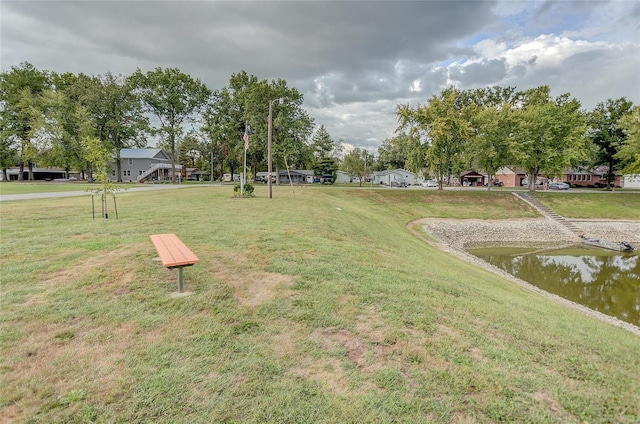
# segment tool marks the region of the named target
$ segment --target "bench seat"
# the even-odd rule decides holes
[[[164,267],[169,268],[173,268],[192,265],[200,261],[192,251],[174,234],[157,234],[149,236],[157,251]]]
[[[178,268],[179,288],[181,293],[183,290],[183,282],[182,267],[190,266],[200,261],[197,257],[175,234],[156,234],[150,236],[151,240],[155,247],[162,263],[163,267],[171,269]]]

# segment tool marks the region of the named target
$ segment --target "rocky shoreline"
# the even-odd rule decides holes
[[[465,249],[490,244],[500,244],[505,246],[532,245],[538,244],[546,246],[581,243],[578,235],[559,223],[548,217],[540,218],[505,220],[455,219],[438,219],[430,218],[420,219],[409,223],[408,228],[412,229],[418,226],[432,238],[421,237],[427,242],[441,249],[493,272],[521,286],[560,303],[606,322],[623,328],[640,336],[640,328],[545,291],[525,281],[521,280],[490,264],[468,253]],[[581,230],[589,237],[615,242],[627,241],[636,247],[640,246],[640,221],[580,220],[572,220],[573,224]]]

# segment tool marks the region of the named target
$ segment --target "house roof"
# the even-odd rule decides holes
[[[374,175],[382,176],[383,175],[396,174],[400,174],[405,173],[403,174],[415,175],[411,172],[403,169],[397,169],[378,171],[374,171]]]
[[[503,175],[513,173],[511,174],[520,175],[524,175],[527,173],[523,168],[511,166],[506,166],[496,171],[496,174],[499,174]]]
[[[315,174],[313,170],[296,170],[292,169],[288,171],[285,168],[284,170],[280,170],[280,175],[285,175],[288,173],[301,175],[312,176]]]
[[[67,172],[63,169],[58,167],[46,167],[48,168],[40,167],[33,167],[32,169],[34,173],[63,173]],[[13,175],[18,175],[20,171],[18,167],[7,168],[7,173]],[[25,165],[23,172],[28,172],[28,169]],[[71,171],[71,173],[77,173],[77,171]]]
[[[131,148],[127,148],[125,149],[121,149],[120,154],[121,159],[163,159],[168,160],[168,156],[164,152],[162,149],[156,148],[141,149]]]
[[[471,171],[462,172],[464,173],[460,174],[461,177],[470,176],[483,176],[483,175],[478,173],[478,172],[469,170]]]

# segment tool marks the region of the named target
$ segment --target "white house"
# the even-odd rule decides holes
[[[416,177],[412,172],[402,169],[396,169],[392,170],[378,171],[374,172],[374,177],[373,184],[391,185],[395,182],[399,182],[403,181],[410,185],[415,184]]]
[[[356,182],[358,178],[352,178],[351,175],[346,172],[341,170],[337,170],[336,173],[336,179],[335,183],[347,183]]]
[[[292,170],[280,169],[279,172],[279,176],[278,180],[279,184],[287,184],[291,183],[302,184],[308,184],[313,183],[314,177],[314,170],[298,170],[290,169]]]
[[[623,176],[622,187],[627,188],[640,188],[640,174],[626,174]]]

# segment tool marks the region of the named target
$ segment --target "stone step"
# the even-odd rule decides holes
[[[583,234],[582,230],[579,228],[566,218],[558,214],[548,207],[542,204],[539,200],[528,193],[517,193],[517,197],[518,196],[533,206],[540,212],[544,215],[548,217],[561,224],[574,233],[579,235]]]

